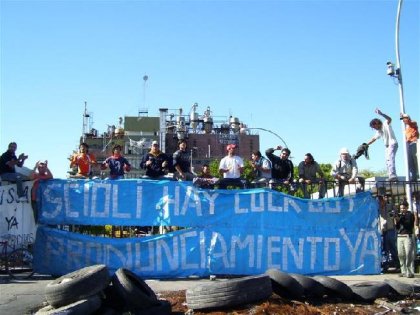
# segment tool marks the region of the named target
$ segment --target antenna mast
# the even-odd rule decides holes
[[[85,142],[86,138],[86,134],[90,131],[88,130],[89,126],[90,116],[88,112],[87,111],[87,103],[85,100],[85,107],[83,117],[83,123],[82,138],[82,142]]]
[[[139,116],[148,116],[148,110],[146,106],[146,84],[149,76],[145,75],[143,77],[143,108],[139,107],[138,117]]]

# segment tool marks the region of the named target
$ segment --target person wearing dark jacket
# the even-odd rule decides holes
[[[15,153],[17,148],[16,142],[11,142],[8,146],[8,150],[1,155],[0,160],[0,176],[2,180],[8,181],[16,183],[17,193],[18,196],[21,201],[27,200],[24,195],[23,185],[22,181],[30,179],[28,177],[16,172],[15,166],[22,167],[24,163],[28,156],[23,153],[21,153],[18,158]]]
[[[265,153],[267,157],[271,161],[272,167],[272,178],[270,181],[270,189],[274,186],[279,184],[285,186],[288,190],[290,192],[294,191],[293,182],[294,170],[294,166],[292,162],[289,158],[291,152],[288,148],[284,148],[278,145],[276,149],[272,148],[267,149]],[[273,155],[275,150],[281,150],[280,156]]]
[[[145,178],[156,179],[162,179],[168,173],[170,166],[170,159],[165,153],[161,152],[159,148],[159,144],[157,141],[153,141],[151,147],[150,151],[143,156],[140,166],[142,169],[146,170],[146,174]]]
[[[173,166],[176,172],[174,176],[176,180],[183,181],[192,181],[195,176],[192,172],[191,167],[191,158],[190,154],[187,150],[187,143],[185,139],[178,141],[178,150],[174,152],[173,157]]]
[[[416,217],[412,212],[408,210],[408,201],[403,201],[400,205],[400,211],[398,215],[394,216],[394,220],[398,235],[397,236],[397,245],[398,255],[400,263],[401,272],[400,276],[410,278],[414,278],[414,271],[415,249],[415,226],[417,225],[417,221]]]

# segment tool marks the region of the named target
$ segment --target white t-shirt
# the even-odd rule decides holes
[[[382,125],[382,129],[377,131],[374,138],[378,140],[381,136],[382,137],[385,145],[386,146],[392,145],[397,143],[397,139],[396,138],[393,130],[390,124],[389,125],[387,120],[385,120]]]
[[[241,157],[237,156],[232,156],[232,157],[228,155],[223,158],[220,162],[219,166],[219,170],[222,169],[227,169],[230,171],[223,173],[223,177],[226,178],[240,178],[241,173],[240,172],[240,168],[244,167],[244,163]]]

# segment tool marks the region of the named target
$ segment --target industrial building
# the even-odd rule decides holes
[[[148,110],[139,111],[139,116],[130,116],[120,117],[118,125],[109,125],[105,132],[99,134],[97,129],[92,128],[92,113],[87,112],[87,106],[85,102],[85,110],[83,116],[83,132],[80,138],[80,143],[86,142],[89,146],[89,152],[95,155],[98,163],[102,163],[108,156],[112,155],[112,148],[118,144],[122,146],[124,154],[132,166],[131,171],[126,174],[126,178],[141,178],[145,173],[139,166],[143,155],[147,153],[153,140],[159,141],[161,151],[171,156],[178,148],[178,141],[183,139],[187,140],[187,149],[191,154],[193,171],[199,172],[203,164],[209,163],[213,160],[219,160],[226,155],[225,149],[227,144],[238,144],[237,154],[245,159],[249,159],[253,150],[260,150],[259,134],[252,134],[245,124],[236,117],[232,116],[226,117],[214,116],[209,105],[200,116],[198,112],[198,104],[194,103],[186,115],[182,108],[174,110],[163,108],[159,108],[159,117],[148,116]],[[104,171],[97,166],[91,175],[106,179],[108,170]],[[71,169],[70,174],[75,171]]]

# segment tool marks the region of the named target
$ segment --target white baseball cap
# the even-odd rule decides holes
[[[350,154],[348,149],[344,147],[340,149],[340,154]]]

